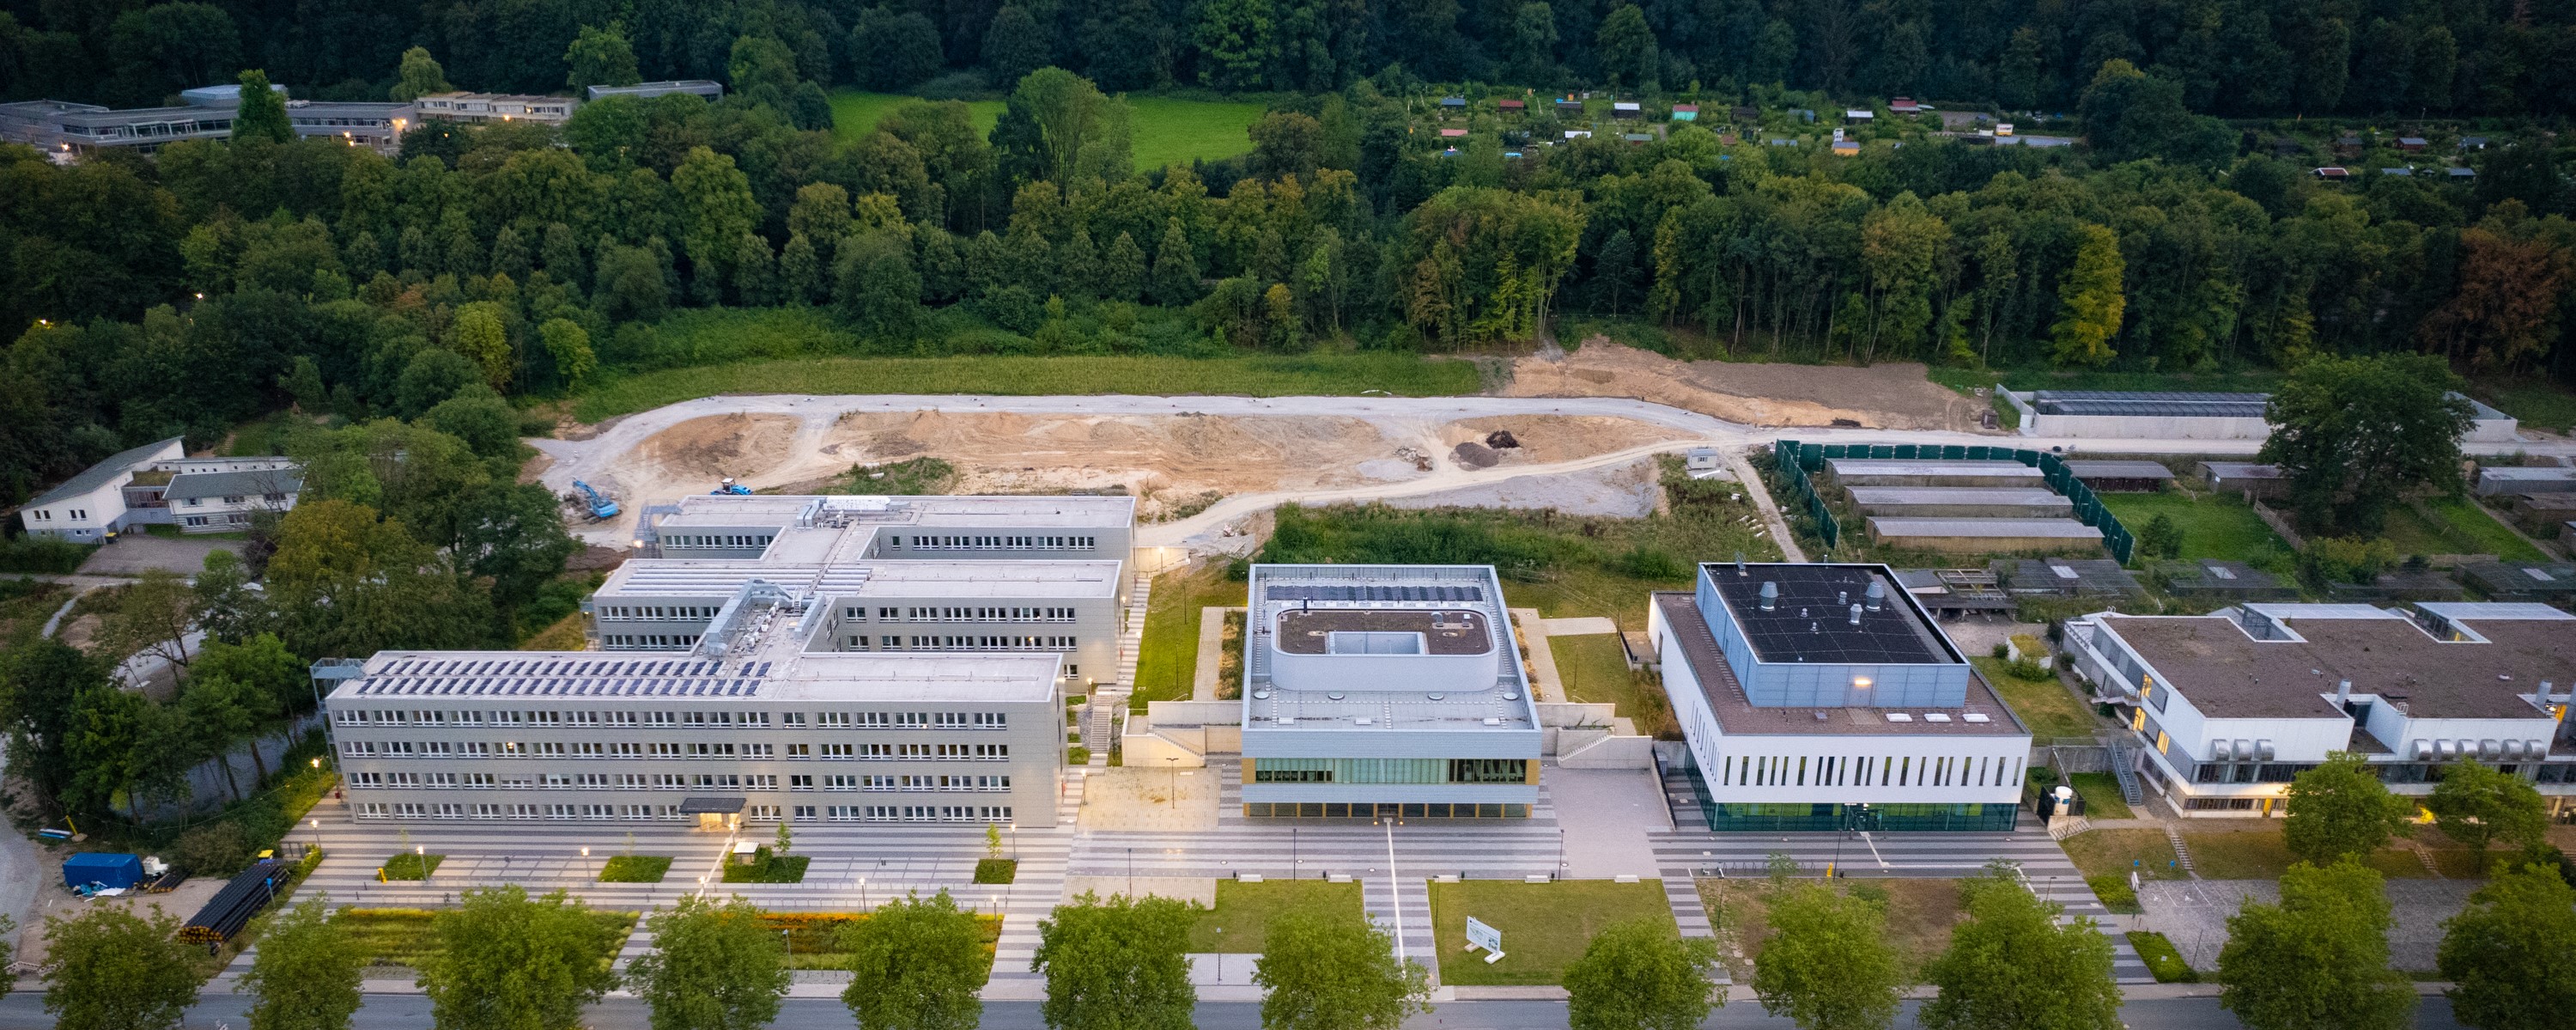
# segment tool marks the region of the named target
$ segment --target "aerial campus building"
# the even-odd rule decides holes
[[[366,820],[522,819],[734,822],[753,820],[1018,822],[1052,826],[1066,734],[1063,699],[1115,670],[1132,497],[705,497],[654,510],[638,532],[639,549],[587,603],[593,647],[583,651],[396,652],[318,663],[314,675],[332,685],[324,704],[356,817]]]
[[[2279,816],[2290,781],[2339,752],[2357,753],[2398,795],[2428,795],[2446,765],[2475,760],[2532,780],[2555,814],[2576,807],[2576,741],[2564,719],[2571,695],[2576,695],[2576,616],[2538,602],[2421,602],[2401,611],[2364,604],[2244,604],[2201,616],[2128,616],[2104,612],[2067,623],[2066,648],[2078,671],[2122,707],[2141,754],[2138,770],[2146,785],[2186,816],[2261,817]]]
[[[1250,574],[1242,703],[1242,802],[1247,816],[1458,818],[1522,818],[1536,802],[1543,736],[1498,579],[1490,566],[1255,565]]]
[[[1698,803],[1712,830],[1766,832],[1817,830],[2010,830],[2014,825],[2032,736],[1887,567],[1875,564],[1734,563],[1701,564],[1694,593],[1654,593],[1648,611],[1648,637],[1662,658],[1664,685],[1686,739]]]
[[[97,543],[144,525],[173,525],[185,534],[243,530],[260,511],[291,510],[302,486],[302,468],[282,456],[185,458],[182,438],[175,437],[114,454],[22,505],[18,515],[27,534],[78,543]]]

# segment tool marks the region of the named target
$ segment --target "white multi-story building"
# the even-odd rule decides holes
[[[1490,566],[1257,565],[1251,570],[1242,710],[1242,800],[1249,816],[1460,818],[1523,818],[1536,801],[1543,737],[1496,574]]]
[[[1764,832],[1851,829],[1910,830],[2010,830],[2015,821],[2032,735],[1883,565],[1738,563],[1701,565],[1695,593],[1654,593],[1648,611],[1648,637],[1660,655],[1664,685],[1688,744],[1701,808],[1713,830]]]
[[[140,525],[168,524],[188,533],[235,531],[247,528],[257,512],[291,510],[302,485],[302,468],[282,457],[185,458],[181,439],[176,437],[115,454],[21,506],[19,517],[28,534],[93,544]]]
[[[336,682],[325,701],[355,813],[362,819],[469,819],[947,821],[1052,825],[1066,731],[1062,697],[1116,673],[1132,497],[801,497],[709,495],[656,511],[638,533],[645,555],[625,562],[587,603],[592,648],[576,652],[394,652],[316,665],[317,678]]]
[[[2576,616],[2539,603],[2424,603],[2400,611],[2358,604],[2248,604],[2201,616],[2093,615],[2068,623],[2066,648],[2080,673],[2125,706],[2125,720],[2141,744],[2143,780],[2187,816],[2279,816],[2289,782],[2338,751],[2361,754],[2395,794],[2428,795],[2445,765],[2478,761],[2533,780],[2554,811],[2565,812],[2576,797],[2576,743],[2564,722],[2570,694],[2576,693]]]

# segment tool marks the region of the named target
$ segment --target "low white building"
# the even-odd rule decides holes
[[[1652,594],[1648,615],[1648,637],[1662,658],[1663,683],[1688,744],[1698,802],[1714,831],[1775,832],[1851,829],[1993,831],[2013,828],[2032,736],[1884,565],[1740,563],[1700,565],[1696,592]]]
[[[186,458],[181,438],[175,437],[115,454],[21,506],[18,517],[28,534],[80,543],[97,543],[139,525],[168,524],[190,533],[236,531],[246,528],[257,512],[291,510],[302,485],[302,469],[282,456]]]
[[[2576,794],[2576,748],[2563,723],[2569,695],[2576,692],[2576,616],[2538,603],[2422,603],[2403,611],[2358,604],[2248,604],[2201,616],[2129,616],[2103,612],[2068,623],[2066,647],[2079,672],[2124,705],[2126,722],[2142,745],[2142,779],[2186,815],[2260,817],[2283,814],[2282,799],[2295,776],[2341,751],[2362,754],[2396,794],[2425,795],[2452,762],[2477,761],[2531,779],[2555,811],[2565,811]]]

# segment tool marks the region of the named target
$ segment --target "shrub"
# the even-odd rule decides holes
[[[74,573],[96,547],[63,541],[29,537],[0,541],[0,572],[66,574]]]
[[[2139,931],[2126,934],[2133,946],[2160,983],[2190,983],[2199,981],[2198,973],[2188,965],[2167,938],[2159,933]]]
[[[2343,537],[2315,539],[2300,555],[2300,571],[2304,577],[2315,583],[2344,582],[2367,585],[2398,562],[2395,546],[2389,540]]]
[[[1087,765],[1090,758],[1090,751],[1086,746],[1076,745],[1068,749],[1067,761],[1069,765]]]
[[[978,861],[972,882],[976,884],[1010,884],[1015,880],[1016,860],[987,858]]]
[[[658,883],[664,879],[673,860],[671,856],[639,855],[620,855],[609,858],[603,867],[598,881],[605,883]]]
[[[251,846],[241,826],[229,821],[213,823],[193,829],[179,836],[173,851],[177,866],[193,875],[215,876],[228,875],[247,867],[251,858]]]

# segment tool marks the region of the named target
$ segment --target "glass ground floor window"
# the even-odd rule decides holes
[[[1244,804],[1246,817],[1260,818],[1419,818],[1442,819],[1484,818],[1528,818],[1530,805],[1515,803],[1500,804],[1486,803],[1287,803],[1256,802]]]
[[[1800,803],[1778,804],[1702,802],[1712,830],[1720,832],[1790,832],[1864,829],[1875,831],[2010,831],[2016,822],[2018,806],[2011,804],[1873,804],[1865,806],[1830,803]]]

